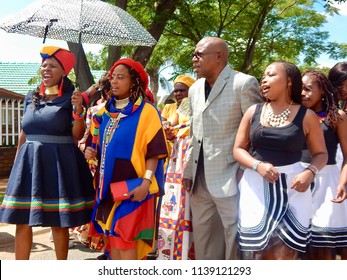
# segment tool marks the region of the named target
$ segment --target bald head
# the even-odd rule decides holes
[[[207,51],[209,51],[220,52],[222,55],[222,61],[224,64],[225,66],[228,62],[229,52],[229,48],[227,43],[222,39],[218,37],[205,37],[198,42],[197,47],[200,47]]]
[[[201,39],[196,46],[192,60],[194,69],[194,71],[200,79],[202,77],[207,79],[208,83],[212,86],[218,77],[219,75],[228,64],[229,49],[227,43],[219,37],[206,37]]]

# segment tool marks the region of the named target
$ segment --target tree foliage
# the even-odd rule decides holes
[[[177,67],[177,72],[186,72],[191,66],[190,55],[197,41],[204,36],[219,36],[226,40],[230,47],[230,64],[235,68],[244,72],[259,76],[267,64],[276,59],[282,59],[289,60],[295,63],[303,63],[316,66],[315,60],[320,54],[327,52],[341,55],[340,45],[336,44],[332,45],[328,40],[328,32],[320,31],[320,27],[326,22],[326,16],[315,11],[314,7],[315,1],[286,1],[263,0],[233,1],[186,1],[179,6],[172,19],[165,30],[164,37],[177,38],[178,51],[173,52],[173,62]],[[329,7],[325,7],[327,12],[335,12]]]
[[[337,14],[338,10],[331,4],[344,1],[322,0],[318,1],[310,0],[169,0],[156,1],[152,0],[139,1],[131,0],[108,1],[111,3],[122,2],[128,12],[136,18],[159,41],[154,48],[144,47],[124,47],[118,48],[118,54],[114,57],[114,47],[106,47],[97,55],[87,54],[87,58],[92,69],[107,69],[117,59],[121,56],[128,56],[140,61],[144,64],[151,78],[151,88],[156,93],[157,83],[160,74],[160,70],[163,66],[172,65],[175,75],[192,72],[191,56],[197,42],[205,36],[217,36],[226,40],[230,47],[230,64],[236,69],[260,77],[263,70],[270,62],[280,59],[288,60],[304,68],[318,67],[316,60],[323,53],[329,54],[332,59],[343,59],[347,57],[347,45],[329,41],[329,33],[321,30],[328,16]],[[317,12],[319,6],[324,13]],[[113,61],[107,60],[113,54]]]

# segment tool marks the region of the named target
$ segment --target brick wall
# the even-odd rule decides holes
[[[15,146],[13,147],[0,147],[0,178],[3,177],[8,177],[10,173],[11,169],[13,165],[15,155],[17,147]]]

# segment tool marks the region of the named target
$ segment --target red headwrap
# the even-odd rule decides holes
[[[122,58],[115,62],[114,65],[111,67],[110,72],[110,79],[112,79],[112,75],[114,70],[117,66],[121,64],[126,65],[132,68],[138,73],[143,84],[143,88],[144,92],[147,88],[148,86],[148,76],[144,68],[141,63],[137,62],[130,58]]]

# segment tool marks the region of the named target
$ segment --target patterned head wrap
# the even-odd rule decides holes
[[[76,61],[75,60],[74,54],[67,50],[63,48],[52,46],[45,46],[41,49],[40,54],[41,56],[43,61],[48,58],[53,57],[59,61],[59,62],[62,66],[67,76],[75,65]]]

